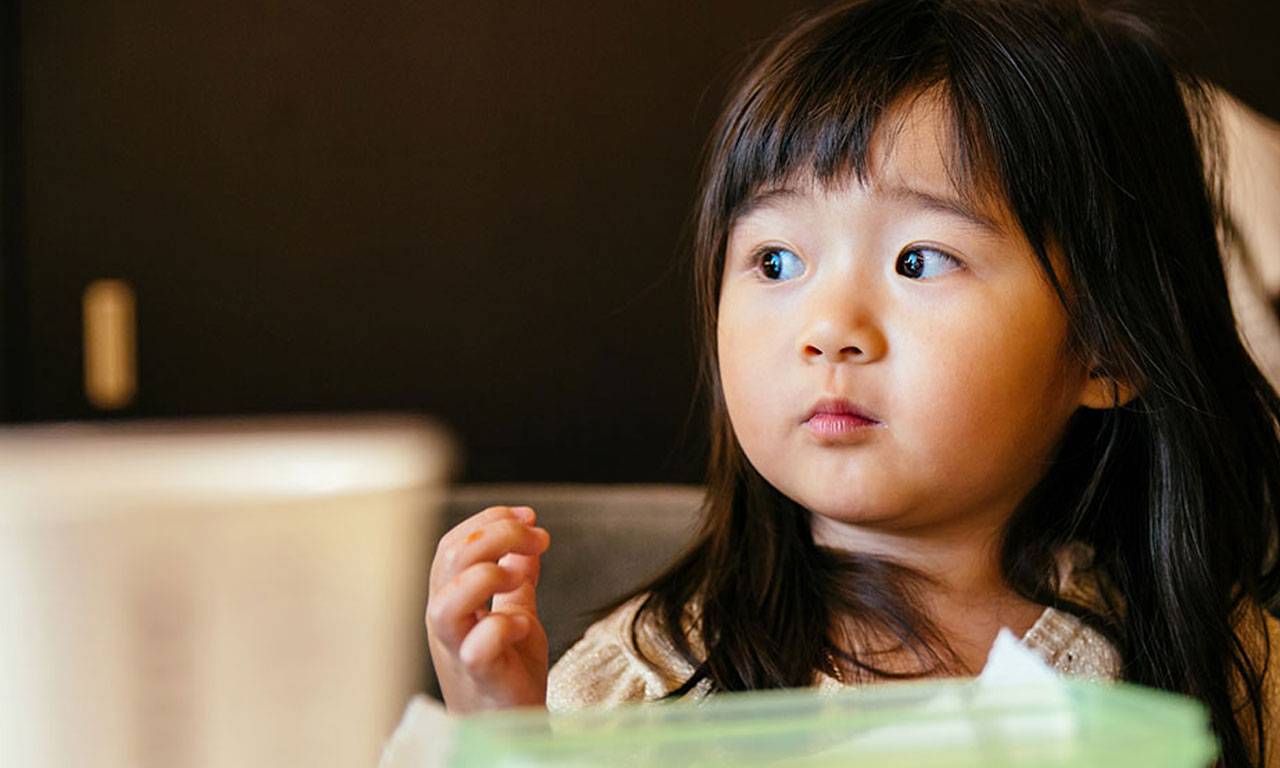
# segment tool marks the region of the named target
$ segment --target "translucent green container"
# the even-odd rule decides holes
[[[912,766],[951,767],[1052,766],[1202,768],[1218,754],[1204,708],[1193,700],[1131,685],[1107,685],[1065,680],[1016,686],[984,686],[968,681],[937,681],[869,686],[826,694],[805,690],[720,694],[698,702],[655,703],[556,715],[527,711],[480,715],[459,719],[450,766],[454,768],[536,766],[787,766]]]

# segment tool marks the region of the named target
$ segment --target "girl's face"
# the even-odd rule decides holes
[[[888,152],[882,141],[873,142],[869,181],[825,189],[809,183],[763,190],[734,222],[729,235],[718,313],[718,355],[723,392],[736,436],[752,465],[781,492],[826,519],[883,531],[938,530],[940,525],[1000,525],[1045,472],[1071,413],[1095,393],[1086,366],[1068,352],[1067,316],[1024,236],[1002,208],[971,209],[950,184],[944,157],[947,114],[930,98],[915,100]]]

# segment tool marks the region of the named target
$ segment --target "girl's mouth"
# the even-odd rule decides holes
[[[870,428],[880,426],[881,422],[873,414],[844,398],[822,398],[810,411],[803,423],[806,428],[817,437],[829,441],[839,441],[858,436]]]

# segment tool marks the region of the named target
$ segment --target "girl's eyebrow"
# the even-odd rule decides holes
[[[758,210],[774,206],[779,202],[788,198],[796,197],[800,194],[798,190],[790,187],[774,187],[753,194],[735,211],[730,221],[731,225],[751,215]]]
[[[1005,230],[998,220],[958,197],[936,194],[906,185],[893,185],[889,186],[877,185],[876,193],[893,199],[909,203],[921,208],[958,217],[993,235],[1003,235]]]
[[[947,214],[961,219],[992,235],[1002,235],[1006,231],[997,219],[959,198],[926,191],[907,185],[877,185],[873,188],[876,194],[898,201],[908,203],[927,210]],[[761,209],[770,207],[801,194],[799,190],[789,187],[774,187],[754,194],[741,206],[732,219],[733,224]]]

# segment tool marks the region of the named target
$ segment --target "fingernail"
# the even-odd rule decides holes
[[[533,508],[525,506],[513,508],[513,512],[523,521],[527,522],[531,522],[535,517]]]

